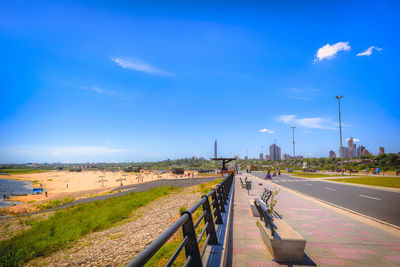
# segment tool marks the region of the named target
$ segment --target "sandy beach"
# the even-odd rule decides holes
[[[41,187],[47,190],[47,196],[44,194],[21,196],[14,196],[10,200],[25,203],[20,205],[2,208],[2,213],[13,214],[23,212],[30,212],[36,210],[37,205],[50,200],[69,198],[80,198],[87,197],[107,192],[122,185],[126,185],[143,183],[160,179],[167,179],[188,177],[189,172],[185,172],[185,175],[175,175],[168,172],[160,173],[156,171],[146,171],[138,173],[118,171],[114,172],[109,171],[103,172],[96,170],[85,170],[81,172],[59,171],[53,171],[29,174],[22,174],[0,175],[0,179],[8,179],[24,181],[28,181],[33,183],[32,187],[38,188]],[[197,176],[197,171],[193,173]]]

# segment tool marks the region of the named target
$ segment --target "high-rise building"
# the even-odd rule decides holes
[[[217,158],[217,140],[215,140],[214,149],[214,158]]]
[[[349,158],[349,149],[346,147],[341,147],[339,150],[339,156],[342,158]]]
[[[270,156],[272,161],[280,160],[281,158],[281,148],[276,145],[277,144],[273,144],[269,147],[270,151]]]
[[[293,158],[293,157],[288,154],[284,153],[282,156],[282,159],[285,160],[289,160]]]
[[[348,153],[347,157],[350,158],[357,157],[357,153],[356,144],[354,144],[354,141],[352,137],[350,137],[348,141]]]
[[[362,153],[362,155],[371,155],[371,153],[366,149],[364,149]]]
[[[335,158],[336,158],[336,153],[332,150],[330,151],[329,152],[329,158],[332,158],[330,159]]]
[[[359,145],[357,149],[357,155],[359,158],[362,154],[363,156],[363,152],[365,149],[365,147],[361,145]]]
[[[259,159],[261,160],[265,160],[264,159],[263,153],[260,153],[259,155]]]
[[[265,156],[265,160],[267,161],[271,160],[270,156],[267,154]]]
[[[379,147],[379,154],[384,154],[385,152],[384,153],[384,148],[383,147]]]

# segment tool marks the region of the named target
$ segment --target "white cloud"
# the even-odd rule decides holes
[[[372,53],[374,49],[378,51],[384,50],[383,49],[378,47],[372,46],[362,52],[357,54],[357,56],[370,56]]]
[[[121,98],[125,100],[130,100],[134,97],[138,97],[140,95],[130,94],[126,94],[115,91],[102,89],[96,86],[88,86],[90,87],[85,86],[81,86],[81,90],[82,89],[95,92],[98,94],[107,95]]]
[[[109,90],[105,90],[100,88],[96,86],[89,86],[91,87],[82,86],[81,88],[85,90],[96,92],[96,93],[101,94],[109,95],[114,96],[118,94],[117,92]]]
[[[353,138],[353,141],[356,142],[360,142],[360,139],[356,138]],[[349,141],[350,139],[351,138],[348,138],[344,141]]]
[[[138,61],[130,61],[120,58],[112,58],[111,60],[113,61],[123,68],[139,71],[157,75],[168,76],[173,76],[173,75],[165,71],[159,69],[148,64]]]
[[[274,132],[274,131],[264,128],[265,129],[261,129],[260,132],[265,133],[266,132],[270,134],[273,134]]]
[[[294,125],[306,128],[323,129],[327,129],[334,130],[337,128],[333,126],[334,124],[328,119],[323,118],[319,117],[303,118],[296,118],[296,115],[281,115],[279,116],[278,116],[277,120],[282,122],[286,124]]]
[[[324,59],[331,59],[340,51],[346,51],[350,50],[351,46],[350,48],[349,42],[339,42],[332,45],[328,44],[318,49],[317,53],[316,53],[314,62],[321,61]]]

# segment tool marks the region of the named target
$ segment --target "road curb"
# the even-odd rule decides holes
[[[300,192],[283,186],[270,181],[264,180],[256,176],[251,174],[255,178],[264,181],[269,182],[269,184],[273,185],[281,189],[286,190],[294,194],[296,194],[303,198],[311,200],[321,205],[321,204],[326,206],[342,214],[352,218],[356,219],[361,222],[366,223],[372,226],[389,233],[398,237],[400,237],[400,227],[389,223],[357,212],[329,202],[320,199],[315,197],[310,196]],[[361,216],[363,218],[357,218]]]

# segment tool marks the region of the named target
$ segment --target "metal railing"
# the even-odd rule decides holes
[[[167,241],[182,227],[183,233],[183,240],[168,261],[165,266],[171,266],[184,248],[186,260],[183,266],[202,266],[202,258],[208,244],[218,244],[218,238],[216,234],[216,224],[223,224],[222,213],[226,212],[225,207],[227,203],[233,182],[234,175],[232,174],[227,177],[206,195],[190,209],[182,213],[180,218],[165,231],[130,262],[126,265],[130,267],[142,266],[148,262],[154,254],[156,254]],[[203,211],[199,219],[194,224],[193,219],[193,215],[201,206]],[[204,219],[204,227],[197,238],[195,230],[200,224]],[[200,251],[199,244],[204,236],[206,233],[206,239]],[[212,201],[209,200],[211,196]]]
[[[275,229],[277,229],[277,226],[273,223],[273,219],[271,215],[270,216],[270,211],[268,208],[260,199],[256,198],[254,201],[254,203],[259,213],[261,219],[264,220],[265,224],[265,226],[269,229],[270,229],[272,237],[273,236],[275,236]]]

